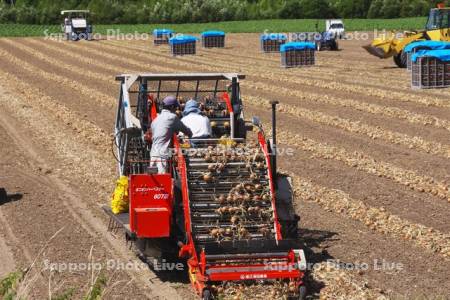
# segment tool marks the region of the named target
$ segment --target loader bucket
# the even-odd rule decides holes
[[[392,33],[388,33],[374,39],[371,44],[362,47],[366,50],[366,51],[375,56],[384,59],[384,58],[388,58],[392,56],[397,54],[395,49],[397,44],[400,41],[396,39],[394,34]]]
[[[368,45],[362,46],[366,51],[372,55],[373,55],[382,59],[387,57],[387,55],[384,49],[383,48],[375,47],[370,44]]]

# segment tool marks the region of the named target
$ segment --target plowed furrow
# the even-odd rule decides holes
[[[390,163],[378,161],[369,156],[359,152],[350,153],[344,149],[323,144],[311,139],[305,138],[295,133],[284,130],[279,133],[279,138],[281,143],[298,147],[303,150],[312,153],[313,157],[325,159],[331,159],[340,161],[351,167],[364,171],[370,174],[390,179],[400,184],[422,193],[426,193],[441,198],[450,202],[450,194],[448,185],[444,182],[436,180],[429,176],[423,176],[413,171],[400,168]]]
[[[38,74],[43,77],[62,85],[69,86],[76,88],[86,97],[96,101],[99,101],[103,104],[112,107],[114,103],[110,97],[102,93],[100,93],[95,89],[86,87],[78,82],[56,74],[48,72],[14,56],[14,55],[4,50],[0,50],[0,54],[12,62],[25,69],[29,72]]]
[[[346,217],[359,221],[372,230],[391,236],[395,238],[406,239],[413,242],[417,246],[441,255],[447,259],[450,259],[450,234],[445,234],[434,229],[420,224],[412,223],[388,212],[383,208],[371,207],[358,200],[353,199],[347,194],[339,190],[328,189],[320,186],[315,185],[309,181],[300,178],[294,175],[294,184],[296,195],[306,201],[313,201],[319,204],[325,210],[344,215]]]
[[[417,136],[411,137],[405,134],[391,131],[342,118],[329,115],[319,112],[281,103],[279,106],[281,112],[288,113],[294,116],[318,122],[330,126],[336,127],[349,132],[365,135],[372,139],[381,139],[388,142],[426,153],[430,153],[436,155],[446,158],[450,158],[450,146],[435,142],[425,140]],[[254,106],[262,106],[267,105],[270,101],[267,99],[260,97],[252,97],[248,96],[245,99]]]

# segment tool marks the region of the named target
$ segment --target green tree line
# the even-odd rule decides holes
[[[244,20],[290,18],[290,19],[305,18],[390,18],[426,16],[431,7],[435,7],[437,3],[443,1],[413,0],[127,0],[68,0],[64,1],[46,0],[0,0],[0,23],[45,24],[57,24],[61,22],[60,11],[70,9],[88,9],[92,12],[91,19],[94,24],[135,24],[158,23],[187,23]]]

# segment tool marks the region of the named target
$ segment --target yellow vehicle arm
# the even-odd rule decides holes
[[[403,50],[405,46],[414,41],[419,40],[425,40],[424,32],[405,32],[404,37],[400,39],[395,37],[397,36],[393,33],[390,33],[381,37],[374,39],[372,43],[362,47],[366,50],[371,54],[380,58],[387,58],[398,55]]]

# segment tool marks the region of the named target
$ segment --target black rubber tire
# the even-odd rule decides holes
[[[299,288],[299,295],[298,299],[301,300],[305,300],[307,296],[308,292],[307,294],[307,289],[305,285],[301,285]]]
[[[202,296],[202,300],[210,300],[214,299],[212,297],[211,291],[207,289],[206,289],[204,290],[203,291]]]
[[[407,66],[407,54],[405,52],[401,51],[400,53],[395,56],[394,57],[394,61],[396,65],[400,68],[406,68]]]
[[[334,51],[338,51],[339,49],[338,42],[336,41],[335,40],[332,46],[332,49],[330,50]]]
[[[6,203],[8,200],[8,196],[6,190],[4,188],[0,188],[0,204]]]

